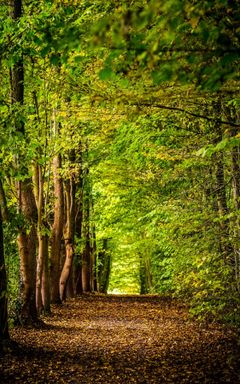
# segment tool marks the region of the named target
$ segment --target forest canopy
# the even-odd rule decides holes
[[[0,202],[1,206],[0,235],[0,278],[1,338],[8,337],[7,316],[22,324],[37,323],[42,312],[50,312],[51,303],[59,303],[70,297],[87,292],[153,293],[180,298],[187,301],[193,315],[239,323],[240,257],[239,239],[240,177],[239,55],[240,51],[239,4],[234,0],[197,1],[183,0],[90,1],[86,0],[33,1],[7,0],[0,3],[0,143]]]

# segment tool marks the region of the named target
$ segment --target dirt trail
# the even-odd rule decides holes
[[[52,316],[44,319],[46,326],[42,329],[24,329],[18,328],[12,331],[12,338],[20,345],[15,351],[0,359],[0,383],[29,383],[56,384],[60,383],[83,384],[92,383],[96,384],[141,383],[149,384],[154,383],[230,383],[235,384],[240,383],[240,368],[239,351],[232,331],[223,329],[216,325],[201,325],[188,319],[187,311],[182,307],[173,303],[169,300],[156,297],[146,297],[102,296],[87,295],[68,301],[63,306],[54,307]]]

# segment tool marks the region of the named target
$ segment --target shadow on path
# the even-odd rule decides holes
[[[52,316],[44,319],[46,326],[41,329],[29,329],[17,328],[12,331],[12,337],[18,344],[13,351],[0,360],[0,383],[28,383],[55,384],[59,383],[84,384],[147,383],[229,383],[236,384],[240,382],[239,348],[233,331],[224,329],[218,325],[206,324],[202,325],[188,319],[187,310],[176,302],[154,296],[108,296],[87,295],[68,301],[62,306],[54,307]]]

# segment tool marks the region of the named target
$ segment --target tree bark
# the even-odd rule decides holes
[[[75,221],[75,183],[73,175],[70,179],[66,181],[65,185],[66,207],[66,221],[64,231],[64,239],[65,243],[66,255],[64,265],[61,273],[60,280],[60,296],[61,300],[66,300],[66,292],[67,284],[71,275],[73,259],[74,255],[74,243]]]
[[[108,249],[108,241],[109,240],[105,239],[103,241],[103,245],[102,249],[98,254],[98,258],[97,262],[98,266],[98,289],[100,293],[104,293],[106,294],[108,289],[110,276],[111,268],[111,255]]]
[[[50,285],[49,264],[49,259],[48,255],[49,255],[48,249],[49,241],[49,237],[47,234],[42,237],[42,252],[44,256],[43,259],[43,264],[42,281],[41,290],[43,309],[45,314],[49,314],[51,311],[50,302],[51,304],[50,289]]]
[[[80,157],[80,171],[78,183],[77,188],[79,195],[76,212],[75,227],[76,237],[79,244],[81,243],[82,237],[83,215],[83,183],[82,164],[82,160]],[[80,249],[80,245],[77,252],[75,256],[75,260],[73,274],[75,293],[76,294],[80,294],[83,292],[82,281],[82,254]]]
[[[85,240],[85,246],[82,257],[82,289],[84,293],[87,292],[91,292],[91,255],[90,238],[88,233]]]
[[[7,280],[5,264],[4,255],[4,241],[3,234],[2,215],[2,211],[0,208],[0,350],[1,352],[3,341],[9,339],[8,324],[8,316],[7,295]]]
[[[84,233],[85,244],[82,256],[82,284],[83,292],[91,292],[92,269],[91,258],[91,252],[90,231],[90,209],[89,192],[88,190],[85,196],[84,211],[84,226],[83,224],[84,231],[83,235]]]
[[[97,278],[97,250],[96,233],[96,229],[94,224],[92,227],[92,255],[93,273],[93,291],[96,292],[98,291]]]
[[[140,253],[139,258],[139,270],[140,290],[140,294],[146,294],[150,292],[152,287],[152,279],[151,272],[150,259],[148,255],[141,255]]]
[[[64,206],[63,183],[62,178],[59,173],[61,166],[61,155],[59,154],[54,157],[53,162],[53,171],[54,193],[55,198],[54,217],[54,221],[52,229],[51,243],[50,264],[50,281],[51,303],[61,303],[59,288],[60,270],[61,241],[63,236],[64,214]]]
[[[31,179],[27,178],[22,181],[19,181],[17,185],[18,195],[18,204],[19,214],[24,218],[19,229],[18,241],[18,245],[20,257],[21,275],[20,295],[21,301],[21,305],[19,311],[19,321],[24,324],[36,322],[38,321],[35,296],[36,283],[35,279],[36,275],[36,231],[37,211],[33,191]],[[23,58],[21,57],[14,65],[10,71],[11,91],[11,101],[13,106],[16,106],[16,113],[19,115],[15,119],[15,127],[16,131],[26,137],[25,130],[24,121],[21,115],[21,108],[24,103],[24,71]],[[22,4],[21,0],[11,0],[11,16],[14,21],[18,22],[22,15]],[[18,166],[21,167],[21,154],[18,160]],[[26,168],[26,174],[28,171]]]
[[[34,167],[33,177],[33,181],[34,187],[35,197],[38,213],[37,236],[38,234],[38,256],[37,261],[36,284],[36,305],[38,313],[41,313],[43,309],[42,294],[42,280],[43,270],[44,256],[45,258],[44,251],[45,251],[44,244],[44,236],[43,229],[44,231],[43,222],[44,206],[43,183],[42,167],[36,163]]]
[[[38,319],[36,305],[36,249],[37,235],[36,231],[37,211],[32,188],[31,180],[29,179],[21,183],[20,182],[19,201],[20,212],[23,216],[26,222],[21,226],[17,240],[20,257],[20,270],[21,274],[20,279],[20,297],[21,307],[19,313],[19,320],[22,325],[38,322]]]
[[[230,223],[229,219],[227,216],[229,213],[226,190],[226,186],[224,168],[224,156],[221,151],[214,156],[216,169],[215,173],[216,181],[216,196],[218,209],[220,220],[220,229],[221,233],[220,240],[220,246],[225,263],[234,268],[234,251],[233,246],[230,239],[231,238]],[[215,131],[215,137],[214,142],[215,144],[219,143],[222,139],[222,128],[217,122],[214,127]],[[218,115],[221,113],[221,106],[220,102],[215,106],[215,110]]]
[[[240,164],[239,166],[240,160],[240,147],[238,146],[231,149],[232,171],[232,188],[234,205],[237,212],[233,230],[233,236],[234,240],[233,241],[235,261],[235,274],[236,280],[237,290],[240,291],[240,249],[239,245],[240,233],[240,221],[238,212],[240,209]],[[232,137],[236,136],[238,132],[236,128],[231,128],[230,132]],[[237,115],[234,110],[234,116],[237,121]]]

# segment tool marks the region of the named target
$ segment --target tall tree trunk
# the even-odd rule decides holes
[[[140,254],[139,257],[139,270],[140,290],[140,294],[146,294],[150,292],[152,288],[152,280],[151,269],[150,258],[148,254]]]
[[[96,234],[96,228],[94,224],[92,227],[92,255],[93,273],[93,291],[97,292],[98,291],[97,276],[97,251]]]
[[[79,246],[76,254],[74,266],[74,271],[73,275],[74,275],[73,279],[74,279],[75,294],[77,295],[82,293],[83,292],[82,279],[82,256],[81,247]],[[78,210],[77,209],[76,224],[76,237],[78,241],[79,245],[82,239],[82,228],[83,216],[82,197],[82,193],[81,193]]]
[[[80,157],[80,170],[79,179],[77,187],[77,191],[79,195],[77,205],[76,213],[75,226],[75,230],[76,238],[79,244],[81,243],[82,237],[83,215],[83,179],[82,164],[82,160]],[[76,253],[73,274],[74,284],[75,290],[75,294],[80,294],[83,292],[82,281],[82,256],[81,247],[79,246]]]
[[[85,243],[85,247],[83,251],[82,258],[82,289],[84,293],[87,292],[91,292],[91,251],[90,238],[89,233],[86,234]]]
[[[33,181],[35,194],[35,198],[38,211],[38,223],[37,227],[38,237],[38,255],[37,262],[36,285],[36,304],[38,313],[41,313],[43,309],[42,294],[42,284],[43,266],[45,257],[44,253],[46,250],[44,246],[44,229],[43,225],[44,205],[43,184],[43,180],[42,169],[40,165],[36,164],[34,167],[33,177]]]
[[[8,324],[8,316],[7,295],[7,280],[5,264],[4,255],[4,242],[3,235],[2,214],[2,210],[0,207],[0,353],[1,351],[4,340],[9,339]]]
[[[50,264],[50,278],[51,286],[50,284],[51,298],[51,303],[61,303],[59,288],[60,270],[61,241],[63,236],[64,214],[64,206],[63,183],[62,178],[59,173],[61,166],[61,155],[59,154],[54,157],[53,162],[53,171],[54,193],[55,198],[54,217],[54,221],[52,229],[51,243]]]
[[[222,251],[223,257],[226,263],[234,269],[234,253],[233,246],[230,239],[231,238],[230,223],[229,218],[225,217],[229,214],[229,210],[227,201],[226,186],[224,170],[224,157],[222,152],[218,152],[214,157],[215,161],[216,173],[215,175],[216,179],[216,194],[218,209],[220,220],[220,227],[221,233],[220,244]],[[216,144],[222,140],[222,129],[218,122],[217,124],[216,122],[215,127],[215,138],[214,142]],[[216,111],[219,115],[221,112],[221,106],[220,101],[216,106]]]
[[[109,283],[111,268],[111,255],[108,249],[108,240],[104,238],[102,249],[98,254],[97,267],[98,265],[98,289],[100,293],[107,293]]]
[[[85,241],[85,244],[82,256],[82,284],[83,292],[91,292],[92,267],[91,260],[91,250],[90,229],[90,209],[89,192],[88,190],[85,196],[84,207],[84,226],[83,224],[84,233],[83,233]]]
[[[42,172],[42,167],[39,165],[35,165],[33,177],[36,203],[38,211],[38,224],[37,228],[38,234],[38,255],[37,262],[36,285],[36,304],[38,313],[40,313],[44,310],[45,314],[50,312],[50,287],[48,265],[48,226],[44,218],[45,207],[43,186],[44,188],[44,180]],[[44,277],[44,283],[42,282]]]
[[[148,293],[146,281],[145,266],[142,254],[140,254],[139,257],[139,271],[140,289],[140,295]]]
[[[51,311],[50,303],[51,303],[50,289],[50,285],[49,264],[49,251],[48,253],[49,238],[48,234],[45,234],[42,238],[42,244],[43,262],[42,283],[41,290],[43,307],[44,313],[48,313],[48,315]]]
[[[230,238],[230,220],[226,217],[229,213],[229,209],[227,204],[226,189],[223,161],[223,153],[219,153],[217,158],[216,165],[216,194],[220,219],[221,240],[221,244],[222,252],[226,264],[233,266],[235,261],[233,260],[234,254],[233,247]]]
[[[19,321],[24,324],[38,321],[37,315],[35,294],[36,286],[36,230],[37,212],[31,180],[32,179],[28,178],[23,181],[19,181],[17,186],[18,192],[18,206],[20,215],[25,219],[19,231],[18,240],[18,245],[20,257],[21,279],[20,291],[21,305],[19,312]],[[11,90],[11,95],[12,105],[21,109],[24,103],[24,71],[23,60],[21,57],[14,65],[10,72]],[[18,22],[22,15],[22,4],[21,0],[11,0],[11,16],[14,21]],[[25,128],[23,120],[20,113],[15,120],[15,129],[25,137]],[[18,164],[21,168],[21,154],[18,161]]]
[[[236,148],[236,149],[232,151],[232,182],[233,196],[235,207],[235,208],[238,212],[240,209],[240,178],[239,155],[239,148]],[[240,238],[240,223],[239,214],[237,213],[234,227],[233,229],[234,245],[235,271],[236,283],[238,291],[240,291],[240,246],[239,242]]]
[[[66,300],[66,290],[68,281],[71,275],[73,259],[74,255],[74,243],[75,221],[75,183],[73,175],[70,179],[66,181],[65,186],[66,206],[66,221],[64,231],[64,239],[65,243],[66,255],[64,265],[61,273],[60,280],[60,296],[61,300]]]
[[[240,209],[240,147],[238,146],[231,149],[232,171],[232,185],[233,199],[236,211],[236,218],[233,225],[234,225],[233,232],[234,242],[233,247],[234,245],[235,267],[235,276],[236,280],[237,290],[240,291],[240,246],[239,242],[240,238],[240,221],[238,212]],[[232,137],[236,136],[238,132],[236,128],[231,128],[231,135]],[[236,113],[234,114],[237,121]]]
[[[73,276],[73,264],[72,267],[70,271],[69,277],[67,281],[66,290],[66,298],[71,298],[75,297],[74,281]],[[75,258],[75,253],[74,256]]]
[[[29,324],[38,322],[38,319],[36,305],[36,246],[37,238],[36,231],[37,211],[33,194],[31,180],[29,179],[27,184],[27,181],[20,183],[19,190],[20,211],[26,220],[28,227],[24,226],[20,229],[18,237],[18,245],[20,257],[20,298],[21,306],[19,314],[19,320],[21,324]]]

